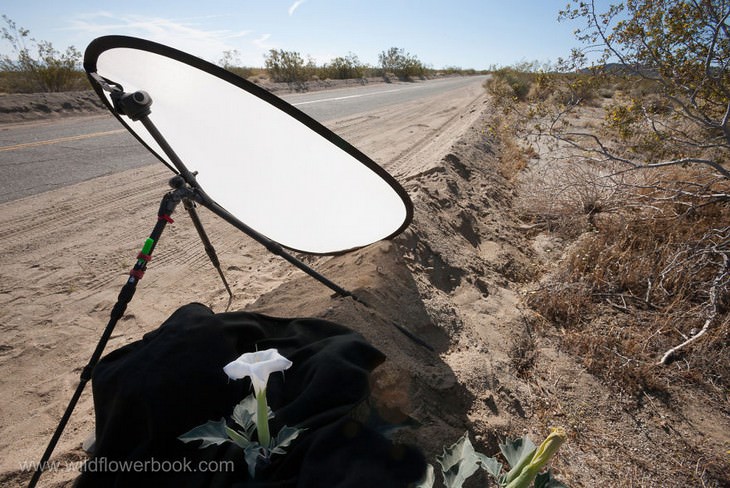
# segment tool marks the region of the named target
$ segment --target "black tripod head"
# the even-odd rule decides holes
[[[152,99],[148,93],[144,91],[137,91],[132,93],[128,93],[121,91],[112,91],[110,95],[113,102],[114,109],[120,114],[128,116],[131,120],[136,121],[151,114],[150,107],[152,103]]]

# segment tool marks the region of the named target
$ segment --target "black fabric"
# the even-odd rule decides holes
[[[75,484],[76,488],[103,487],[285,487],[308,488],[404,487],[420,479],[426,467],[418,449],[393,443],[347,415],[368,396],[368,374],[386,358],[359,335],[338,324],[316,319],[284,319],[243,312],[216,314],[201,304],[189,304],[176,311],[160,328],[145,335],[142,340],[113,351],[99,362],[92,381],[96,416],[96,443],[94,455]],[[221,368],[245,352],[275,348],[294,363],[284,374],[276,373],[269,378],[267,398],[276,416],[272,421],[272,433],[285,424],[308,429],[288,448],[286,456],[274,455],[269,466],[258,469],[255,481],[249,478],[241,449],[229,443],[198,450],[196,443],[184,444],[176,438],[197,425],[231,415],[233,406],[252,392],[249,379],[230,381]],[[234,461],[235,472],[201,472],[212,461]]]

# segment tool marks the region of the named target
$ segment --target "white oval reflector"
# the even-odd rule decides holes
[[[146,91],[153,100],[150,119],[190,171],[195,172],[201,188],[222,207],[253,229],[288,248],[309,253],[328,254],[346,251],[397,235],[408,226],[412,217],[412,204],[406,192],[388,173],[362,153],[313,119],[267,91],[217,66],[177,50],[145,40],[121,36],[107,36],[95,40],[86,48],[84,69],[122,86],[125,92]],[[141,123],[115,114],[121,122],[157,157],[174,171],[179,172]],[[96,91],[114,112],[109,96],[92,78]]]

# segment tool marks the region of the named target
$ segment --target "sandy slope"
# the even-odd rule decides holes
[[[323,274],[366,299],[371,309],[347,299],[333,299],[329,290],[275,257],[205,211],[200,212],[236,294],[233,307],[281,316],[316,316],[336,321],[358,330],[389,357],[373,376],[373,397],[383,416],[397,423],[408,419],[414,427],[400,431],[400,439],[420,445],[431,458],[469,429],[478,450],[492,455],[503,437],[529,433],[534,440],[544,437],[551,425],[564,425],[571,435],[555,465],[561,479],[571,486],[698,486],[703,463],[727,441],[729,418],[696,402],[680,412],[650,399],[637,407],[635,400],[619,396],[586,373],[577,360],[560,352],[551,339],[535,335],[531,313],[521,306],[521,294],[540,274],[542,268],[559,257],[559,244],[546,235],[529,240],[514,218],[511,205],[516,189],[498,173],[499,148],[490,135],[490,104],[478,85],[425,104],[416,103],[330,123],[331,127],[392,172],[407,189],[416,206],[413,225],[399,238],[335,258],[304,258]],[[160,165],[95,180],[0,206],[0,390],[0,485],[23,486],[30,474],[20,471],[21,463],[38,459],[77,382],[78,373],[90,355],[136,252],[150,229],[169,172]],[[167,230],[135,298],[109,344],[109,350],[138,339],[181,305],[196,300],[222,310],[227,299],[186,215],[178,214],[176,223]],[[83,458],[79,445],[93,429],[93,407],[86,392],[56,453],[57,459],[69,461]],[[409,340],[393,326],[394,321],[408,328],[436,348],[433,353]],[[74,472],[55,472],[44,475],[43,486],[66,486]],[[517,375],[516,362],[530,360],[523,346],[530,343],[537,355],[529,375]]]

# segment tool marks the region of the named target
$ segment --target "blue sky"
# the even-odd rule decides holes
[[[214,62],[221,60],[224,51],[237,50],[242,65],[263,66],[264,54],[270,49],[283,49],[311,56],[320,64],[352,51],[363,63],[377,64],[378,54],[391,47],[401,47],[435,69],[450,66],[484,69],[494,65],[505,66],[524,61],[553,61],[569,55],[571,48],[579,45],[572,34],[577,24],[556,21],[558,13],[568,0],[297,0],[176,0],[129,0],[122,2],[79,0],[4,0],[0,6],[0,12],[31,32],[32,37],[52,42],[57,50],[72,45],[81,51],[96,37],[113,34],[130,35],[160,42]],[[1,53],[9,53],[7,43],[1,43]]]

